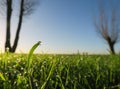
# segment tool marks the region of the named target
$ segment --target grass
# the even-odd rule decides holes
[[[58,55],[38,54],[33,54],[34,51],[40,43],[36,43],[31,49],[28,55],[24,54],[12,54],[8,53],[0,55],[0,89],[120,89],[120,55],[82,55],[78,54],[68,55]]]

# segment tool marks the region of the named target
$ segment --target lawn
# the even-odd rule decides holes
[[[33,55],[33,53],[29,60],[28,58],[29,58],[27,54],[14,54],[6,53],[0,55],[0,89],[119,89],[120,87],[120,56],[118,55],[82,55],[78,54],[68,55],[64,55],[36,54]],[[29,61],[29,65],[28,63]]]

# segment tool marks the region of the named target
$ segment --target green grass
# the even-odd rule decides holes
[[[8,53],[2,54],[0,56],[0,89],[120,89],[120,56],[118,55],[82,55],[78,54],[68,55],[56,55],[40,54],[36,54],[32,55],[35,49],[39,44],[40,43],[36,43],[30,51],[28,55],[24,54],[12,54]]]

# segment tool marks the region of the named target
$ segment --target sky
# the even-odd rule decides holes
[[[98,12],[98,1],[100,0],[41,0],[35,11],[31,16],[24,18],[24,20],[20,34],[20,37],[18,45],[16,52],[21,53],[25,53],[29,52],[30,49],[36,42],[41,41],[41,45],[37,48],[35,52],[38,53],[77,53],[78,51],[81,53],[85,52],[90,53],[108,53],[107,48],[108,50],[108,46],[107,46],[105,41],[101,39],[101,38],[96,32],[93,19],[97,14]],[[0,19],[0,48],[1,52],[4,52],[5,36],[5,28],[6,30],[5,23],[5,16],[1,14]],[[13,18],[12,22],[11,37],[12,35],[11,44],[13,43],[13,42],[16,30],[16,26],[17,20]],[[120,50],[119,43],[115,45],[115,48],[118,53]],[[120,1],[120,0],[114,0],[114,5],[117,5]],[[111,0],[105,0],[104,4],[105,3],[107,3]],[[109,9],[109,7],[105,6],[106,9]],[[15,18],[17,17],[12,17]]]

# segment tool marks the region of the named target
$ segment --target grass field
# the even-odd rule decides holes
[[[39,44],[40,43],[38,43],[33,46],[28,54],[12,54],[8,52],[5,53],[0,55],[0,89],[120,89],[120,55],[79,55],[81,54],[66,55],[62,54],[62,55],[39,54],[35,54],[33,55],[34,50],[36,49]]]
[[[81,54],[73,55],[49,55],[45,54],[41,55],[37,54],[36,55],[32,55],[31,60],[31,62],[28,66],[28,55],[22,54],[11,54],[7,53],[9,54],[1,54],[0,57],[0,89],[119,89],[120,87],[120,56],[118,55],[101,55],[103,56],[97,55],[79,55]]]

